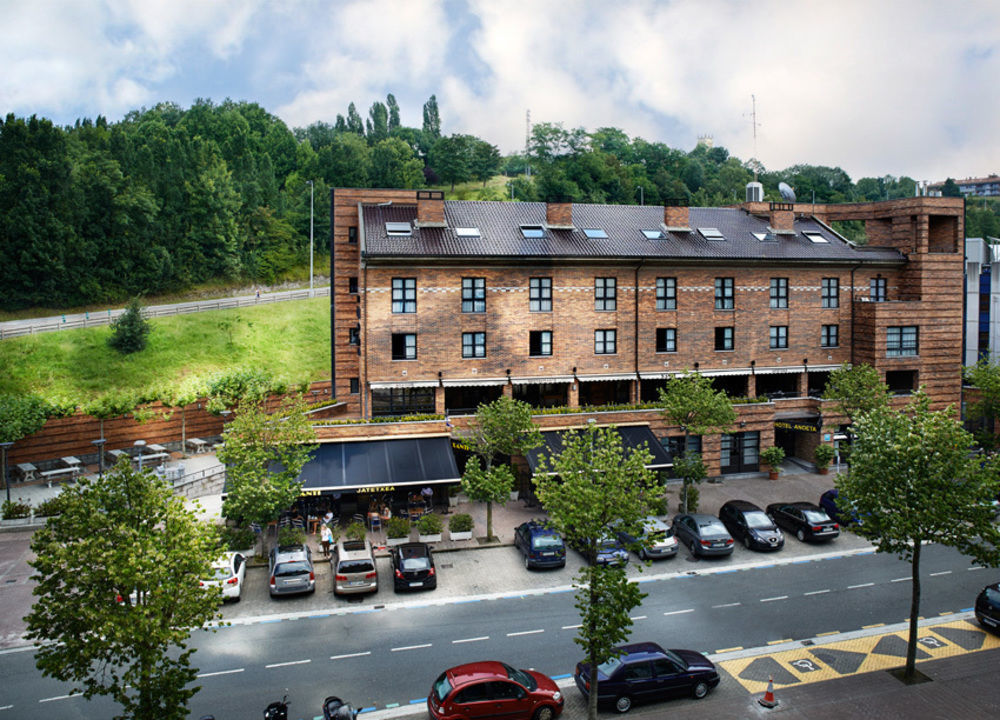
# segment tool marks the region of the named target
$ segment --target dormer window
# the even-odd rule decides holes
[[[607,233],[603,229],[597,228],[583,228],[582,230],[585,235],[588,239],[607,239],[608,237]]]
[[[772,233],[752,233],[754,237],[758,240],[762,242],[777,242],[777,237]]]
[[[645,229],[641,231],[646,239],[655,240],[664,239],[664,236],[663,232],[657,229]]]
[[[712,241],[726,241],[723,235],[717,228],[711,227],[707,227],[705,228],[698,228],[699,233],[706,239]]]
[[[478,227],[457,227],[455,230],[456,236],[460,238],[478,238],[482,236]]]
[[[818,232],[814,231],[804,231],[805,237],[813,243],[829,243],[829,241]]]
[[[532,239],[544,238],[545,234],[544,228],[539,225],[523,225],[520,228],[523,238]]]
[[[403,237],[412,235],[412,228],[409,222],[386,222],[385,225],[387,237]]]

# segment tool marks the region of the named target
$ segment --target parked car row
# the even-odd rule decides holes
[[[470,718],[502,717],[511,720],[553,720],[561,714],[566,700],[557,685],[550,677],[533,670],[520,670],[499,661],[483,661],[456,666],[441,673],[432,684],[427,700],[431,720],[466,720]],[[617,647],[607,661],[596,667],[598,706],[625,713],[635,705],[685,695],[701,699],[719,684],[720,677],[713,663],[701,653],[680,649],[665,649],[653,642],[640,642]],[[588,662],[578,662],[574,672],[574,681],[585,700],[589,700],[594,674]]]

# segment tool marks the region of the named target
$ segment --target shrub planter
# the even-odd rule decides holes
[[[443,536],[442,533],[438,533],[434,534],[418,534],[419,541],[426,543],[438,542],[442,541]]]
[[[515,490],[510,492],[510,501],[517,501],[519,497],[519,491]]]
[[[387,545],[390,546],[399,545],[408,542],[410,533],[410,525],[409,520],[401,517],[393,517],[386,522]]]
[[[23,527],[32,524],[32,517],[24,517],[22,518],[5,518],[0,521],[0,526],[7,527]]]
[[[453,541],[472,540],[472,530],[466,531],[449,531],[449,539]]]
[[[443,521],[439,516],[432,514],[427,514],[420,517],[417,522],[418,534],[420,542],[440,542],[442,538]]]
[[[387,538],[386,545],[390,547],[400,545],[405,543],[409,541],[409,537],[404,537],[400,538]]]
[[[463,540],[472,540],[473,522],[472,517],[464,513],[452,515],[449,521],[449,538],[454,541]]]

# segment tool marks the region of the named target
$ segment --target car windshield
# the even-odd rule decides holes
[[[308,565],[304,562],[286,562],[278,565],[275,569],[275,576],[285,577],[306,574],[310,572]]]
[[[825,513],[813,510],[805,509],[803,513],[807,521],[811,523],[820,523],[829,522],[830,518]]]
[[[557,534],[551,533],[553,534],[539,534],[534,536],[532,540],[532,546],[536,549],[543,550],[553,548],[560,548],[563,544],[561,538]]]
[[[430,568],[430,562],[428,557],[411,557],[409,558],[403,558],[401,562],[401,568],[405,571],[415,571],[426,570]]]
[[[1000,605],[1000,590],[988,586],[985,590],[986,599],[993,604]]]
[[[745,517],[748,527],[758,529],[768,529],[773,527],[773,524],[766,514],[758,511],[746,513]]]
[[[599,540],[599,551],[613,551],[617,549],[618,545],[617,541],[612,538],[603,538]]]
[[[210,579],[213,580],[225,580],[233,575],[230,568],[226,567],[221,567],[219,568],[215,568],[212,575]]]
[[[654,544],[658,544],[663,542],[667,539],[668,535],[666,531],[660,530],[649,532],[645,536]]]
[[[720,521],[712,519],[714,520],[707,520],[699,523],[699,528],[702,536],[710,536],[723,535],[727,533],[724,525]]]
[[[432,691],[438,702],[443,702],[452,689],[452,687],[445,673],[442,673],[433,684]]]
[[[599,672],[604,674],[606,677],[610,677],[623,663],[623,662],[620,656],[615,656],[598,665]]]
[[[533,691],[537,689],[537,683],[533,677],[528,673],[514,668],[508,665],[504,664],[503,665],[510,679],[520,684],[528,690]]]
[[[366,559],[360,560],[345,560],[340,562],[338,566],[338,572],[342,574],[351,573],[365,573],[374,571],[374,567],[371,561]]]

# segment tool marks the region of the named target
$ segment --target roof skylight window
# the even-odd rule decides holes
[[[819,232],[813,231],[804,231],[805,237],[813,243],[829,243],[829,240],[822,236]]]
[[[645,229],[641,231],[645,238],[652,240],[663,239],[664,236],[661,230],[655,229]]]
[[[481,235],[478,227],[457,227],[455,230],[457,237],[464,238],[479,238]]]
[[[525,225],[520,228],[523,237],[532,239],[537,238],[543,238],[545,235],[545,231],[541,226],[535,225]]]
[[[608,237],[607,233],[603,229],[597,228],[583,228],[582,230],[585,235],[588,239],[607,239]]]
[[[777,237],[772,233],[760,233],[754,232],[753,235],[758,241],[765,242],[777,242]]]
[[[723,235],[717,228],[711,227],[706,227],[704,228],[698,228],[698,230],[702,235],[702,236],[711,241],[723,241],[726,239]]]
[[[410,236],[412,233],[412,229],[409,222],[385,222],[386,234],[389,236]]]

